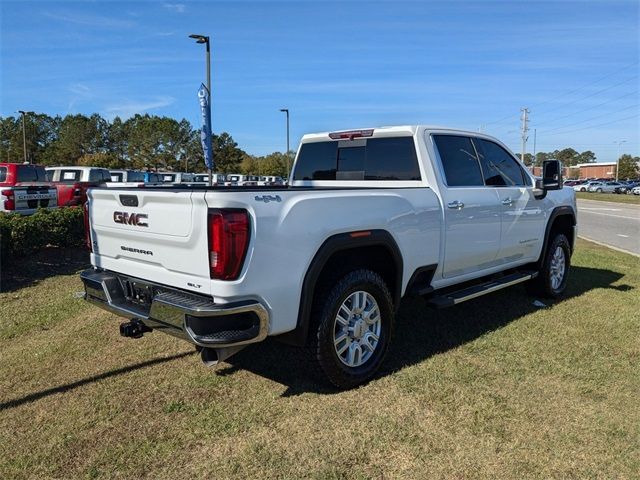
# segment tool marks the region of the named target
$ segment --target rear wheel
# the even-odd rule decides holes
[[[383,279],[377,273],[362,269],[353,271],[345,275],[336,283],[318,294],[312,320],[314,328],[311,349],[312,359],[326,379],[336,387],[345,389],[352,388],[369,380],[376,374],[386,354],[393,332],[394,312],[390,293]]]
[[[551,298],[556,298],[562,295],[566,288],[567,281],[570,265],[570,246],[567,237],[562,234],[558,234],[553,239],[544,255],[542,266],[538,273],[538,275],[529,285],[531,293]]]
[[[602,188],[597,188],[596,191],[597,193],[601,193],[603,192]]]

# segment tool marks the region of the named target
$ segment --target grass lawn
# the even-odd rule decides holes
[[[74,271],[73,253],[63,253],[43,268],[41,256],[30,259],[26,269],[35,272],[33,282],[22,279],[19,288],[0,293],[0,479],[12,478],[388,478],[637,478],[640,467],[640,332],[638,259],[582,240],[578,242],[566,298],[537,309],[521,285],[441,311],[428,310],[420,298],[404,301],[398,317],[397,334],[382,376],[362,388],[339,393],[309,382],[298,350],[270,341],[247,348],[213,370],[203,367],[191,346],[162,334],[150,334],[137,341],[118,336],[119,319],[78,299],[81,283]],[[45,278],[41,270],[60,274]]]
[[[633,204],[640,205],[640,195],[614,194],[610,193],[580,192],[576,192],[576,196],[578,199],[582,199],[602,201],[622,203]]]

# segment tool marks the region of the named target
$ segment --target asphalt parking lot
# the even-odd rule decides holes
[[[640,208],[636,205],[578,199],[578,233],[581,237],[608,245],[636,255],[640,256]]]

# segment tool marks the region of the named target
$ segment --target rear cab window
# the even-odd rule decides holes
[[[333,140],[304,143],[301,147],[296,164],[293,179],[298,180],[338,180],[361,181],[372,180],[395,181],[420,181],[421,177],[413,136],[398,136],[396,137],[383,137],[363,138],[351,140]]]
[[[6,182],[7,176],[7,167],[0,167],[0,183],[5,182]]]
[[[27,165],[19,165],[17,169],[17,183],[26,182],[46,182],[46,172],[44,168],[39,166]]]

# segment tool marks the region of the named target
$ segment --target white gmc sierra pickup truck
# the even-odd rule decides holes
[[[93,188],[88,194],[86,229],[93,268],[82,273],[87,300],[130,320],[119,327],[122,335],[135,338],[156,329],[182,338],[198,346],[205,364],[214,364],[247,345],[274,335],[286,342],[306,347],[319,370],[335,387],[350,388],[371,379],[383,361],[394,331],[394,313],[404,295],[422,295],[435,307],[447,307],[524,281],[539,295],[558,296],[565,290],[576,231],[576,206],[574,190],[563,187],[559,162],[545,162],[543,179],[534,178],[501,142],[485,134],[423,126],[403,126],[304,135],[287,185],[275,187],[216,187],[181,185],[123,189]]]

